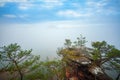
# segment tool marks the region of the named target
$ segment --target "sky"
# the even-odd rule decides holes
[[[101,41],[106,40],[109,44],[117,46],[115,47],[119,49],[120,49],[120,0],[0,0],[0,46],[8,45],[9,44],[13,43],[17,43],[24,49],[33,49],[33,53],[36,54],[41,55],[42,58],[49,57],[49,58],[53,58],[57,56],[56,52],[58,48],[63,46],[64,44],[64,40],[66,39],[70,39],[75,42],[77,36],[78,38],[80,34],[81,34],[87,38],[85,39],[89,42],[85,45],[90,47],[91,42],[97,41]]]

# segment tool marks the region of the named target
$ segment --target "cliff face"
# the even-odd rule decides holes
[[[101,66],[99,66],[94,62],[95,61],[91,59],[89,55],[85,54],[83,54],[83,52],[79,50],[75,49],[77,50],[68,50],[70,51],[64,50],[65,53],[65,51],[68,52],[63,54],[67,54],[64,56],[67,58],[66,62],[67,60],[66,75],[67,80],[113,80],[109,77],[108,77],[100,67]]]
[[[113,80],[107,76],[101,69],[100,67],[93,65],[95,66],[93,66],[89,64],[85,65],[87,64],[80,64],[73,62],[72,65],[71,65],[68,67],[66,67],[66,76],[67,80]]]

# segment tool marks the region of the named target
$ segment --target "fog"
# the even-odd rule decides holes
[[[41,58],[44,59],[47,57],[51,59],[53,59],[56,57],[57,57],[56,51],[58,50],[56,49],[64,46],[64,40],[66,39],[70,39],[73,41],[75,41],[77,37],[81,34],[86,37],[87,42],[86,46],[90,47],[91,42],[96,41],[101,41],[105,40],[106,41],[110,44],[114,45],[118,48],[120,49],[120,39],[119,34],[120,34],[119,30],[120,30],[119,26],[116,24],[98,24],[86,23],[88,24],[72,21],[66,21],[68,22],[62,21],[60,21],[56,22],[53,21],[49,22],[45,22],[30,24],[7,24],[1,25],[0,30],[0,46],[8,45],[9,44],[14,43],[18,43],[22,48],[23,49],[33,49],[33,54],[41,55]]]

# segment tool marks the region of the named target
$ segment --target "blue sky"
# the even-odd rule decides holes
[[[24,49],[31,49],[32,47],[34,54],[39,54],[44,57],[48,56],[51,58],[55,57],[57,48],[63,46],[65,38],[69,38],[74,41],[77,37],[81,34],[86,37],[88,41],[87,46],[90,46],[90,43],[94,41],[100,41],[104,40],[120,49],[120,36],[119,38],[120,30],[120,0],[0,0],[0,46],[6,45],[12,43],[17,43],[21,45]]]
[[[93,18],[98,19],[102,17],[103,18],[107,20],[109,19],[116,18],[113,20],[119,20],[120,10],[120,0],[1,0],[0,3],[0,20],[2,23],[7,21],[8,22],[19,22],[23,23],[24,22],[29,23],[42,21],[61,20],[72,20],[87,19],[91,19]]]

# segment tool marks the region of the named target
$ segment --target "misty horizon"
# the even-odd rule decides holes
[[[93,0],[76,0],[72,1],[66,0],[39,0],[35,1],[31,0],[4,0],[0,1],[0,46],[8,45],[12,43],[18,43],[22,48],[23,49],[33,49],[33,53],[36,54],[41,55],[42,58],[47,58],[45,57],[53,58],[57,56],[56,52],[58,47],[63,47],[64,45],[65,39],[70,39],[73,41],[75,41],[77,37],[81,34],[86,37],[87,42],[85,46],[91,47],[91,42],[97,41],[101,41],[105,40],[106,41],[110,44],[115,46],[115,47],[120,49],[120,36],[119,38],[120,30],[120,1],[118,0],[99,0],[101,1]]]

